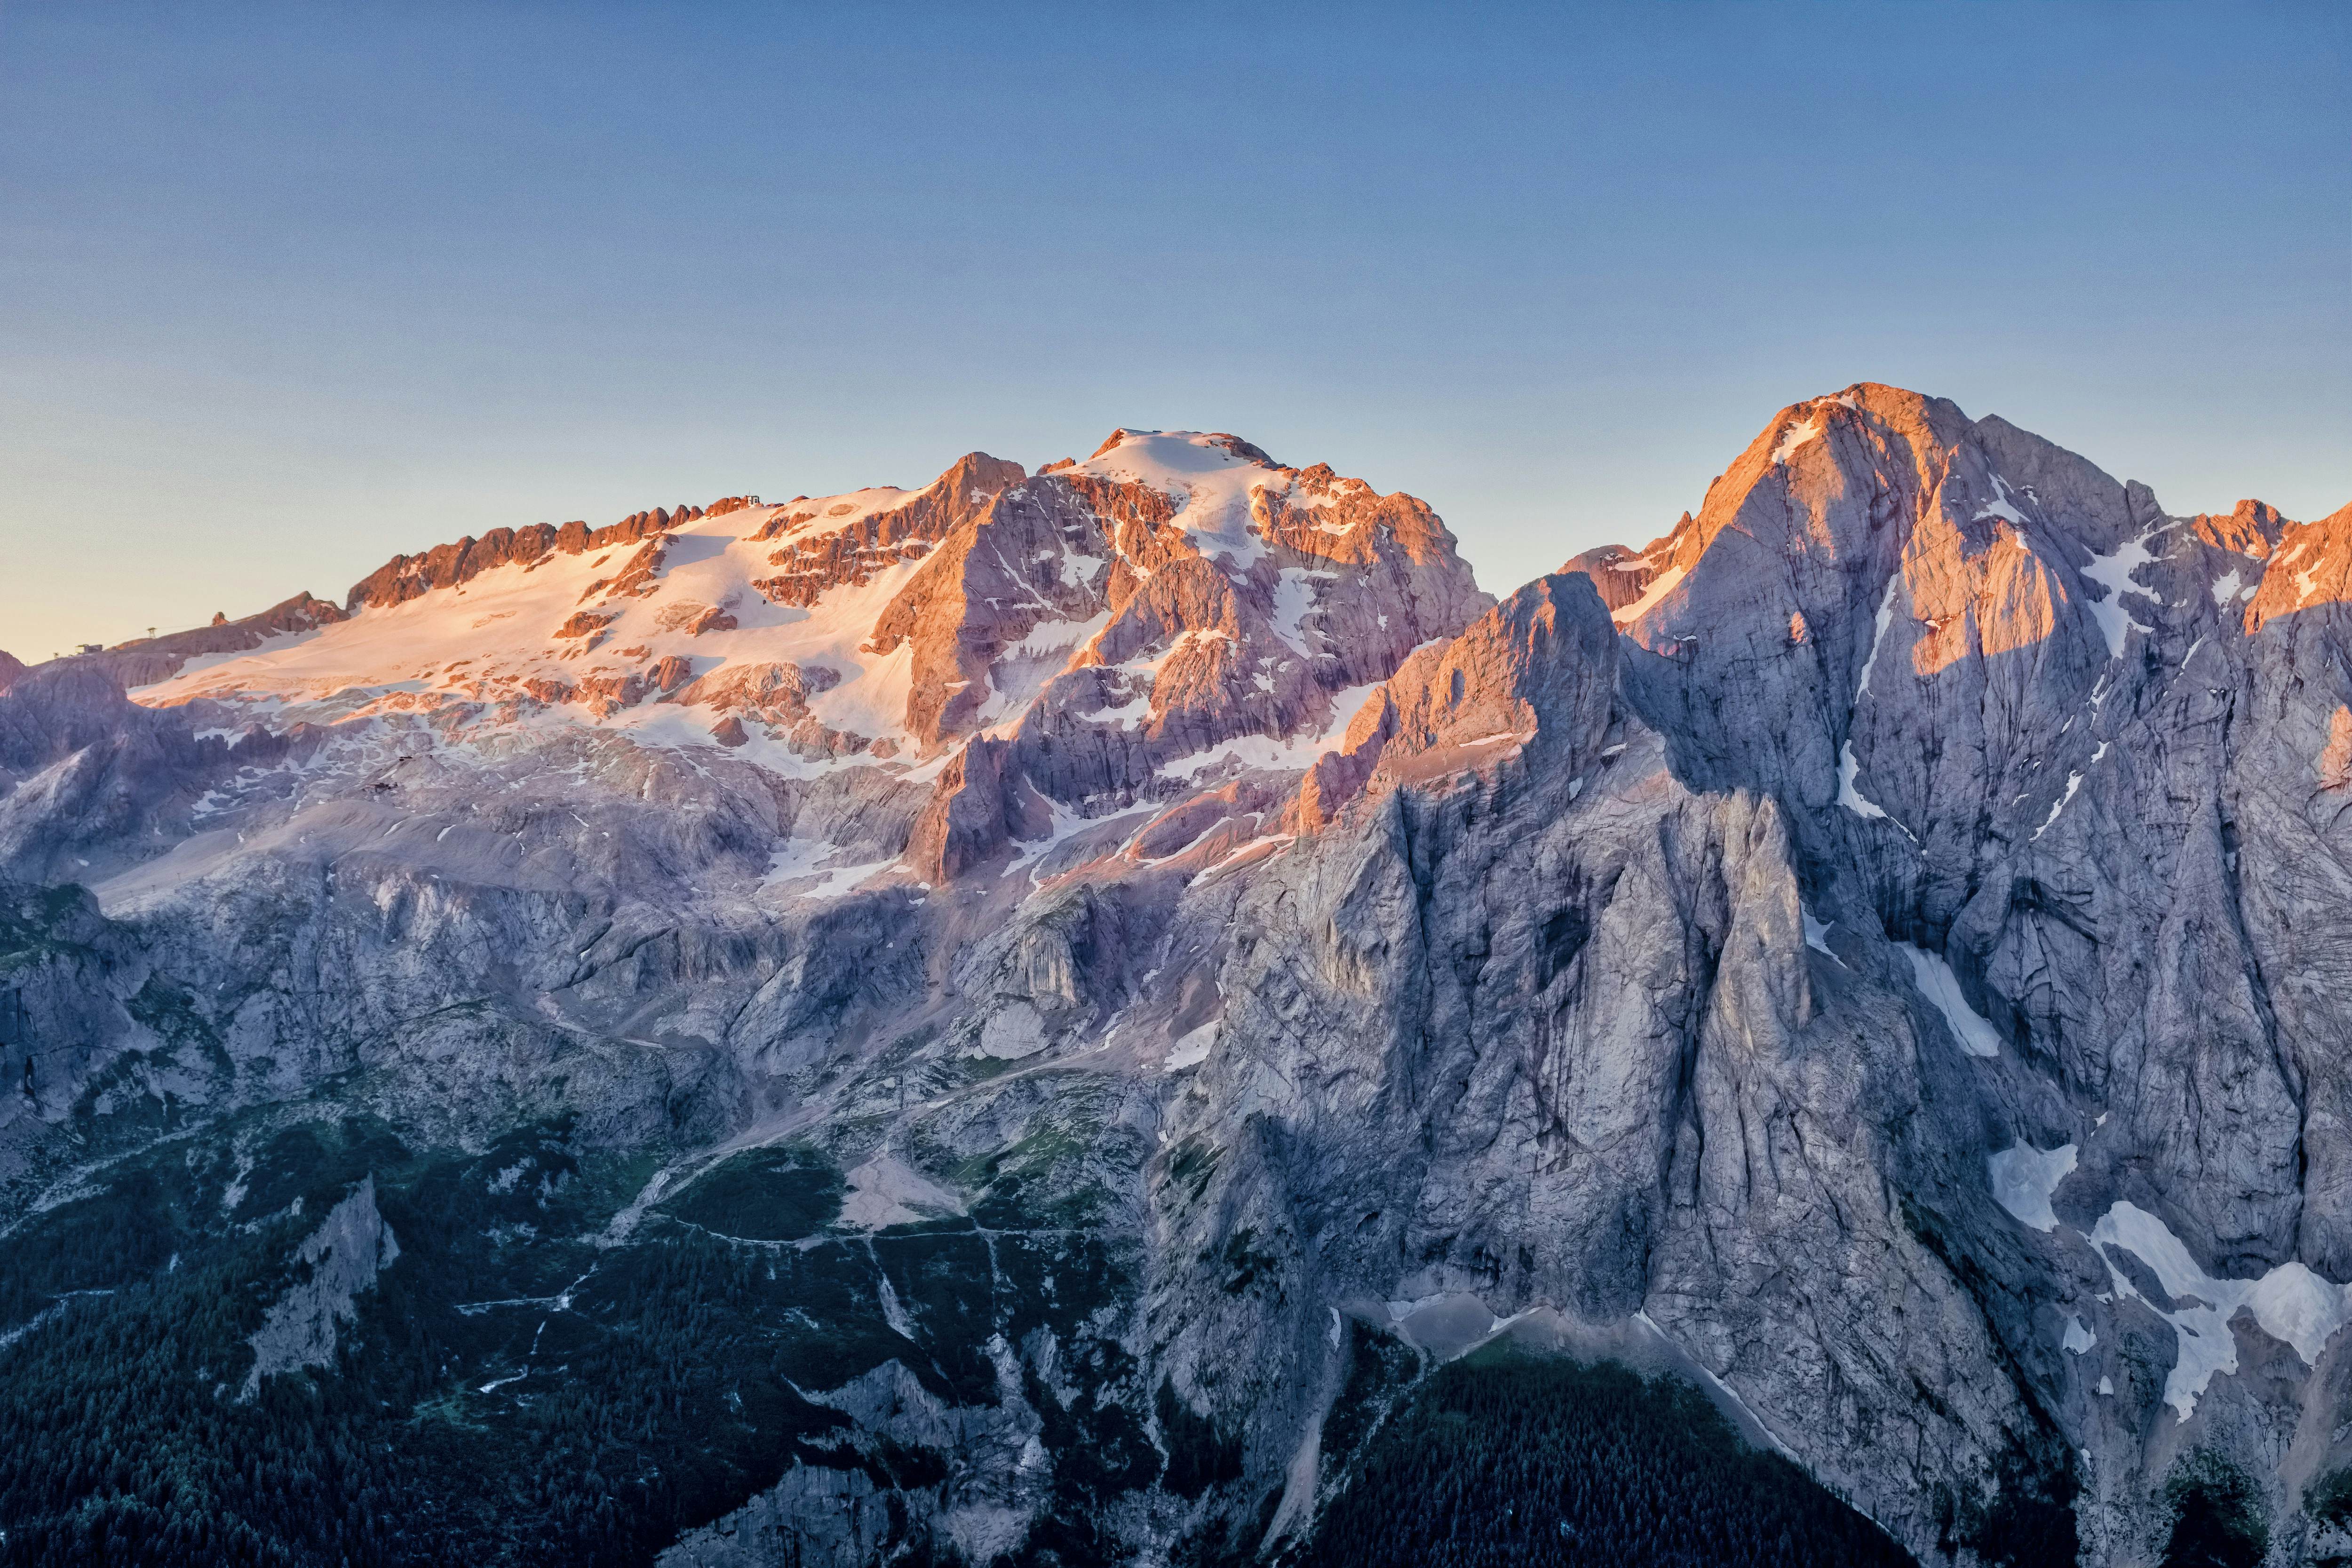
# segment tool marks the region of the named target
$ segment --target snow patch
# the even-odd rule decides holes
[[[1318,582],[1336,580],[1337,574],[1293,567],[1281,570],[1274,592],[1274,627],[1277,637],[1290,647],[1303,653],[1312,653],[1302,639],[1304,620],[1318,605]]]
[[[2039,1151],[2021,1140],[2008,1150],[1992,1154],[1988,1163],[1991,1191],[2001,1206],[2021,1224],[2046,1234],[2054,1231],[2059,1224],[2051,1202],[2056,1189],[2076,1167],[2076,1146],[2069,1143],[2049,1151]]]
[[[2131,618],[2123,603],[2123,595],[2131,593],[2161,604],[2160,596],[2131,581],[2133,572],[2155,559],[2146,545],[2157,530],[2124,543],[2112,554],[2095,556],[2082,575],[2109,589],[2105,600],[2088,605],[2106,639],[2113,658],[2120,657],[2131,630],[2150,630]]]
[[[1832,926],[1820,921],[1800,905],[1800,913],[1806,946],[1829,956],[1843,967],[1843,963],[1827,944],[1827,937]]]
[[[1822,437],[1824,427],[1822,416],[1817,413],[1809,417],[1801,424],[1786,431],[1771,454],[1771,462],[1783,465],[1796,451]]]
[[[1001,874],[999,879],[1028,866],[1030,884],[1033,888],[1046,870],[1046,859],[1066,842],[1093,829],[1139,814],[1154,813],[1162,808],[1160,803],[1149,802],[1099,816],[1087,817],[1055,800],[1047,800],[1051,824],[1045,836],[1038,840],[1016,841],[1015,854]]]
[[[2079,788],[2084,775],[2079,772],[2071,772],[2063,794],[2053,805],[2046,818],[2032,836],[2032,840],[2037,840],[2054,824],[2063,808],[2074,798]]]
[[[839,847],[817,838],[792,838],[772,853],[770,867],[761,880],[762,888],[778,887],[814,877],[814,885],[791,889],[793,897],[826,898],[848,892],[897,862],[890,859],[845,866],[833,863],[843,851]]]
[[[2024,526],[2028,521],[2009,500],[2011,491],[2005,480],[1995,474],[1991,479],[1996,489],[1996,499],[1979,510],[1975,515],[1976,521],[1997,517],[2017,526]]]
[[[2230,1322],[2241,1310],[2250,1310],[2263,1331],[2292,1346],[2307,1367],[2315,1364],[2328,1341],[2347,1321],[2347,1287],[2322,1278],[2299,1261],[2276,1266],[2257,1279],[2226,1280],[2208,1276],[2159,1216],[2120,1200],[2095,1225],[2089,1239],[2100,1249],[2117,1295],[2141,1300],[2175,1329],[2179,1351],[2163,1396],[2185,1423],[2214,1373],[2233,1374],[2237,1369],[2236,1342]],[[2149,1268],[2176,1309],[2168,1313],[2156,1309],[2105,1252],[2111,1246],[2132,1253]]]
[[[854,890],[896,864],[895,860],[886,859],[830,869],[815,886],[803,891],[800,896],[813,898],[831,898]]]
[[[1055,619],[1040,621],[1030,629],[1021,640],[1004,648],[1000,658],[1040,658],[1066,655],[1091,641],[1108,623],[1110,614],[1107,609],[1083,620]]]
[[[1837,803],[1859,816],[1888,820],[1908,837],[1916,838],[1906,826],[1860,793],[1856,784],[1859,763],[1853,753],[1853,742],[1849,739],[1843,747],[1840,753]]]
[[[1991,1024],[1969,1005],[1954,972],[1940,955],[1929,952],[1909,942],[1895,942],[1911,964],[1917,991],[1940,1013],[1965,1055],[1990,1059],[2000,1055],[2000,1036]]]
[[[1213,1020],[1189,1032],[1176,1040],[1163,1064],[1163,1070],[1171,1074],[1199,1066],[1204,1062],[1219,1036],[1221,1024]]]
[[[1174,524],[1205,560],[1225,559],[1231,569],[1246,573],[1266,552],[1252,523],[1252,496],[1257,489],[1280,488],[1287,494],[1294,483],[1283,471],[1238,455],[1206,433],[1121,430],[1118,444],[1076,466],[1074,471],[1152,487],[1176,504]]]
[[[1884,638],[1891,625],[1895,595],[1902,576],[1899,570],[1889,576],[1875,613],[1874,638],[1858,681],[1855,696],[1856,702],[1869,689],[1872,673]]]
[[[1189,780],[1215,766],[1230,763],[1246,768],[1304,770],[1320,755],[1339,749],[1355,715],[1383,682],[1374,681],[1332,692],[1330,720],[1320,733],[1302,731],[1282,740],[1257,734],[1240,735],[1170,763],[1161,770],[1163,776]]]
[[[1686,567],[1675,566],[1659,574],[1638,599],[1612,612],[1612,621],[1620,625],[1630,624],[1644,615],[1682,582],[1686,574]]]

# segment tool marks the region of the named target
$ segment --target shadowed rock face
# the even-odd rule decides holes
[[[2352,510],[2299,524],[2260,503],[2186,518],[2042,438],[1918,395],[1865,384],[1784,409],[1661,540],[1589,552],[1496,603],[1427,506],[1220,436],[1119,430],[1088,460],[1026,470],[975,453],[924,489],[657,512],[625,540],[473,542],[388,566],[351,611],[182,633],[132,703],[97,658],[0,674],[0,960],[41,1048],[33,1093],[0,1099],[0,1225],[77,1175],[130,1080],[169,1084],[204,1140],[268,1107],[383,1117],[414,1146],[476,1148],[561,1116],[574,1156],[636,1173],[551,1321],[673,1246],[731,1247],[757,1269],[835,1268],[761,1321],[830,1435],[677,1546],[676,1563],[864,1562],[920,1542],[980,1561],[1048,1538],[1129,1562],[1307,1528],[1356,1458],[1323,1425],[1349,1376],[1349,1320],[1452,1355],[1522,1311],[1705,1372],[1738,1412],[1926,1560],[2146,1561],[2166,1476],[2200,1449],[2259,1477],[2281,1552],[2304,1550],[2304,1489],[2345,1465],[2344,1284],[2352,1274]],[[383,1244],[374,1185],[328,1212],[342,1273],[276,1308],[275,1366],[313,1365],[386,1272],[442,1268],[421,1232]],[[757,1150],[792,1151],[795,1227],[733,1237]],[[512,1356],[451,1394],[496,1423]]]

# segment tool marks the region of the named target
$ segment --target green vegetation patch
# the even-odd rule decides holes
[[[1156,1412],[1167,1457],[1165,1482],[1169,1489],[1187,1499],[1197,1499],[1213,1487],[1240,1479],[1244,1470],[1244,1453],[1240,1436],[1225,1432],[1212,1417],[1195,1414],[1164,1376],[1156,1394]]]
[[[1735,1563],[1746,1568],[1895,1568],[1914,1561],[1874,1524],[1779,1455],[1749,1448],[1702,1393],[1673,1379],[1646,1380],[1620,1367],[1535,1357],[1496,1345],[1438,1371],[1396,1407],[1370,1441],[1360,1468],[1297,1561],[1305,1568],[1685,1568]]]
[[[2258,1568],[2268,1552],[2269,1536],[2262,1489],[2251,1475],[2221,1455],[2200,1449],[2179,1460],[2168,1478],[2164,1492],[2168,1533],[2160,1568]]]
[[[721,1236],[756,1241],[782,1242],[804,1239],[831,1226],[841,1212],[846,1184],[841,1172],[820,1152],[800,1144],[751,1150],[728,1157],[697,1178],[680,1195],[661,1206],[674,1217]]]
[[[929,1489],[950,1479],[954,1456],[887,1441],[809,1398],[897,1361],[934,1394],[957,1405],[995,1405],[1003,1348],[1050,1331],[1060,1347],[1051,1383],[1023,1368],[1055,1459],[1054,1493],[1025,1561],[1092,1563],[1118,1545],[1097,1532],[1103,1508],[1155,1482],[1161,1464],[1133,1360],[1106,1328],[1135,1289],[1138,1244],[1041,1222],[1024,1184],[999,1193],[1001,1232],[959,1217],[866,1236],[835,1232],[844,1181],[820,1153],[803,1147],[748,1151],[719,1162],[614,1246],[606,1227],[650,1177],[649,1156],[622,1161],[585,1150],[562,1121],[516,1127],[486,1150],[420,1146],[369,1117],[299,1121],[269,1110],[130,1156],[0,1240],[0,1334],[23,1330],[0,1353],[0,1563],[417,1567],[457,1562],[604,1568],[645,1564],[680,1533],[723,1515],[799,1464],[862,1472],[885,1489]],[[334,1360],[246,1384],[252,1335],[299,1272],[293,1249],[362,1178],[400,1251],[338,1327]],[[1016,1173],[1071,1169],[1074,1140],[1045,1130],[1011,1164]],[[898,1561],[921,1561],[919,1511],[891,1500]]]
[[[27,968],[55,955],[87,955],[96,959],[97,953],[79,938],[104,930],[106,922],[99,916],[94,899],[77,884],[68,884],[36,889],[14,885],[0,889],[0,983],[5,983],[16,970]]]
[[[1111,1201],[1108,1194],[1088,1174],[1087,1161],[1103,1131],[1096,1108],[1081,1104],[1035,1118],[1019,1140],[1004,1148],[961,1161],[948,1173],[954,1185],[980,1194],[971,1204],[971,1216],[983,1227],[1004,1229],[1047,1227],[1076,1228],[1099,1224]]]
[[[894,1355],[921,1359],[878,1321],[876,1269],[865,1251],[827,1245],[804,1260],[667,1226],[659,1246],[604,1249],[589,1244],[644,1173],[585,1161],[561,1123],[519,1128],[485,1152],[408,1150],[381,1124],[353,1119],[255,1128],[212,1144],[173,1144],[123,1163],[85,1194],[0,1237],[0,1330],[25,1330],[0,1355],[0,1563],[39,1564],[341,1564],[409,1568],[449,1563],[640,1565],[679,1532],[718,1517],[799,1462],[867,1468],[879,1484],[927,1484],[941,1459],[909,1448],[863,1455],[842,1445],[846,1418],[804,1399],[793,1385],[826,1387]],[[334,1364],[272,1376],[247,1393],[248,1338],[298,1271],[290,1252],[356,1180],[373,1174],[378,1207],[402,1249],[340,1330]]]
[[[1349,1372],[1323,1425],[1320,1443],[1327,1466],[1347,1465],[1364,1445],[1400,1392],[1408,1387],[1420,1369],[1420,1356],[1402,1341],[1351,1318],[1346,1322],[1349,1338]]]
[[[2306,1494],[2305,1510],[2313,1519],[2340,1529],[2352,1529],[2352,1465],[2330,1472],[2315,1482]]]

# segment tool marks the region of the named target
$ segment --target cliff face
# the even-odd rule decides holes
[[[531,1421],[546,1333],[585,1346],[673,1289],[664,1258],[751,1271],[725,1300],[791,1387],[789,1422],[712,1393],[772,1462],[677,1525],[676,1562],[853,1561],[950,1547],[976,1563],[1049,1538],[1103,1562],[1303,1536],[1359,1451],[1327,1424],[1364,1331],[1443,1358],[1517,1323],[1633,1345],[1682,1367],[1926,1561],[2151,1562],[2166,1479],[2200,1453],[2258,1478],[2282,1562],[2312,1548],[2305,1492],[2342,1467],[2344,1281],[2352,1278],[2352,1145],[2344,1135],[2352,983],[2352,510],[2299,524],[2260,504],[2180,519],[2063,448],[1942,401],[1867,384],[1783,410],[1665,538],[1591,552],[1496,603],[1428,507],[1221,436],[1119,431],[1089,459],[1037,472],[974,453],[925,489],[639,514],[620,536],[515,533],[393,563],[352,599],[128,670],[73,660],[16,675],[0,703],[0,864],[26,889],[8,926],[37,1088],[0,1103],[0,1171],[20,1226],[108,1160],[148,1158],[139,1084],[234,1166],[289,1118],[375,1118],[503,1204],[526,1167],[479,1154],[526,1126],[562,1129],[534,1159],[614,1172],[609,1203],[501,1222],[496,1266],[403,1216],[408,1163],[373,1155],[334,1190],[401,1240],[336,1287],[333,1341],[364,1345],[376,1279],[548,1277],[453,1306],[449,1397],[486,1427]]]

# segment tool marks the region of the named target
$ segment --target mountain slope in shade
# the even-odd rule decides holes
[[[350,595],[16,673],[0,697],[0,961],[24,1022],[0,1070],[0,1260],[30,1365],[73,1371],[67,1337],[233,1258],[324,1256],[320,1215],[375,1216],[349,1292],[273,1294],[249,1331],[173,1351],[245,1376],[255,1343],[356,1346],[256,1377],[257,1398],[327,1379],[337,1454],[389,1452],[433,1420],[535,1547],[438,1512],[442,1555],[764,1562],[1222,1562],[1302,1548],[1429,1370],[1504,1336],[1683,1376],[1927,1563],[2151,1562],[2184,1487],[2259,1508],[2282,1562],[2346,1546],[2322,1500],[2347,1490],[2346,1282],[2352,1279],[2352,511],[2299,523],[2258,502],[2186,518],[2047,441],[1940,400],[1867,383],[1783,409],[1664,538],[1587,552],[1496,602],[1427,506],[1217,435],[1119,430],[1086,461],[1025,468],[973,453],[924,489],[682,508],[490,536],[396,560]],[[68,1267],[71,1216],[112,1203],[133,1241]],[[562,1503],[593,1473],[614,1504]],[[10,1525],[62,1542],[65,1514]]]

